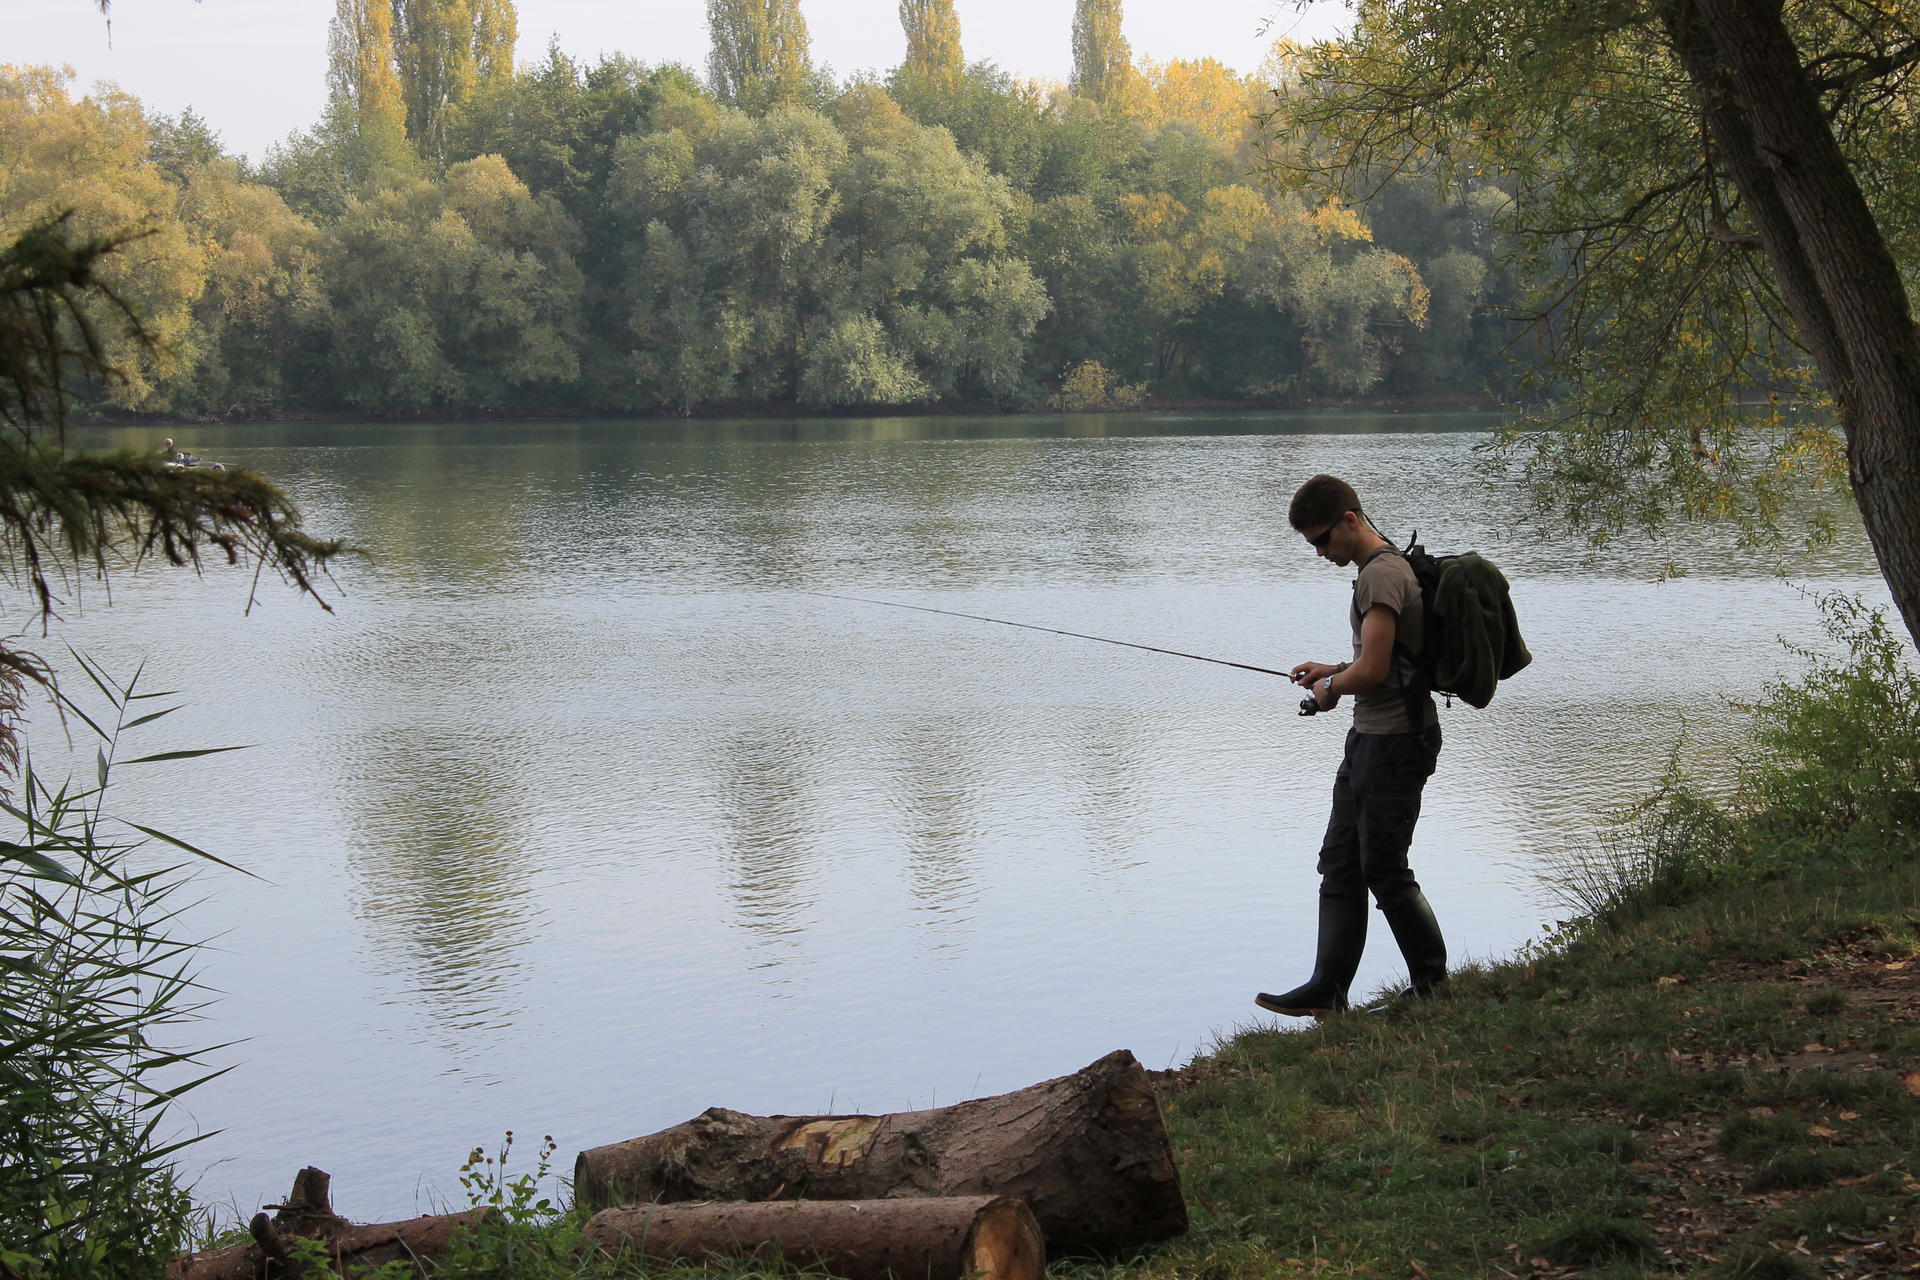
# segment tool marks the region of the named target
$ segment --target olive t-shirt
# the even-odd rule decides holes
[[[1423,601],[1418,582],[1405,557],[1391,550],[1381,550],[1364,562],[1355,581],[1351,611],[1354,658],[1360,656],[1362,619],[1376,604],[1391,609],[1397,617],[1396,632],[1397,648],[1392,657],[1389,678],[1379,686],[1355,697],[1354,730],[1367,734],[1387,734],[1411,732],[1404,689],[1416,676],[1411,662],[1399,649],[1418,654],[1424,639]],[[1430,696],[1423,694],[1425,724],[1437,723],[1438,713]]]

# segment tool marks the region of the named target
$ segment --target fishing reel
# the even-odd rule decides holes
[[[1303,717],[1310,717],[1329,710],[1338,705],[1339,699],[1338,695],[1333,696],[1331,706],[1322,707],[1309,686],[1309,691],[1299,704],[1298,714]]]

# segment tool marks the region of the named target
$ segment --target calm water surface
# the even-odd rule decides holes
[[[1317,560],[1284,523],[1285,502],[1302,478],[1326,469],[1352,478],[1388,532],[1493,555],[1509,572],[1536,663],[1483,713],[1456,707],[1416,847],[1416,866],[1459,957],[1503,954],[1564,912],[1551,887],[1557,857],[1590,843],[1598,818],[1657,779],[1683,719],[1692,763],[1722,771],[1738,720],[1728,705],[1787,667],[1778,637],[1819,638],[1804,587],[1883,593],[1857,530],[1782,579],[1720,531],[1674,526],[1591,565],[1581,544],[1521,528],[1513,495],[1483,486],[1474,454],[1486,417],[1329,415],[660,424],[520,424],[206,429],[185,444],[282,481],[319,529],[369,550],[337,573],[330,614],[270,587],[246,618],[247,573],[128,573],[74,596],[58,636],[122,672],[139,662],[189,703],[141,748],[252,744],[246,753],[125,773],[117,808],[231,858],[261,878],[206,874],[189,928],[216,940],[204,976],[220,994],[203,1039],[244,1041],[216,1058],[235,1070],[191,1096],[194,1119],[219,1134],[188,1154],[203,1195],[245,1212],[280,1196],[303,1163],[330,1170],[343,1213],[377,1220],[451,1198],[456,1166],[471,1145],[552,1132],[565,1165],[577,1149],[675,1124],[712,1104],[759,1112],[900,1110],[1017,1088],[1126,1046],[1152,1067],[1176,1064],[1258,1016],[1251,994],[1297,982],[1309,967],[1316,849],[1346,717],[1296,718],[1297,693],[1274,678],[1046,635],[820,598],[842,592],[1027,621],[1270,666],[1345,654],[1347,575]],[[1393,978],[1399,963],[1382,929],[1359,977],[1367,989]],[[157,447],[161,431],[125,430],[91,441]],[[1690,576],[1650,580],[1671,559]]]

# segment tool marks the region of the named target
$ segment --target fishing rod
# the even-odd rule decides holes
[[[815,591],[802,591],[805,595],[930,613],[1032,630],[1185,658],[1293,680],[1291,673],[1253,665],[1105,637],[927,606]],[[1310,696],[1302,701],[1300,715],[1314,715],[1321,709],[1315,699]]]

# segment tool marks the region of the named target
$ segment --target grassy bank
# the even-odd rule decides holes
[[[1168,1079],[1166,1101],[1197,1226],[1186,1239],[1118,1270],[1118,1276],[1202,1280],[1261,1275],[1451,1276],[1684,1274],[1778,1276],[1907,1274],[1920,1260],[1920,1167],[1920,860],[1910,843],[1809,863],[1801,871],[1703,889],[1681,905],[1637,911],[1630,924],[1590,927],[1563,949],[1458,975],[1452,996],[1401,1016],[1349,1015],[1305,1034],[1251,1031]]]
[[[1511,961],[1457,974],[1448,997],[1394,1016],[1348,1015],[1307,1033],[1248,1032],[1166,1080],[1167,1105],[1197,1226],[1186,1240],[1116,1270],[1119,1277],[1225,1280],[1244,1275],[1427,1276],[1859,1276],[1920,1270],[1920,846],[1920,676],[1884,619],[1843,597],[1823,602],[1835,650],[1800,652],[1796,677],[1770,686],[1752,709],[1752,739],[1731,789],[1709,797],[1691,789],[1677,765],[1663,788],[1556,869],[1583,915]]]
[[[1529,956],[1456,974],[1449,997],[1394,1015],[1354,1013],[1305,1031],[1251,1030],[1159,1081],[1194,1223],[1189,1235],[1115,1265],[1055,1265],[1062,1280],[1251,1280],[1255,1277],[1783,1277],[1907,1275],[1920,1266],[1920,860],[1912,841],[1897,838],[1824,849],[1807,845],[1788,862],[1637,896]],[[507,1209],[505,1228],[487,1232],[440,1274],[470,1278],[646,1275],[642,1268],[573,1260],[578,1219],[533,1213],[532,1180],[512,1183],[476,1159],[464,1172],[474,1193]],[[779,1280],[780,1270],[654,1270],[656,1276]]]
[[[1113,1272],[1130,1280],[1223,1280],[1256,1275],[1408,1276],[1677,1275],[1777,1277],[1894,1275],[1920,1270],[1920,816],[1920,676],[1884,620],[1844,597],[1823,602],[1835,650],[1800,652],[1797,676],[1770,686],[1752,709],[1752,739],[1733,788],[1710,797],[1692,790],[1677,766],[1662,789],[1557,869],[1583,915],[1511,961],[1458,973],[1447,997],[1394,1016],[1351,1014],[1304,1033],[1247,1032],[1166,1080],[1166,1101],[1197,1226],[1187,1238]]]

